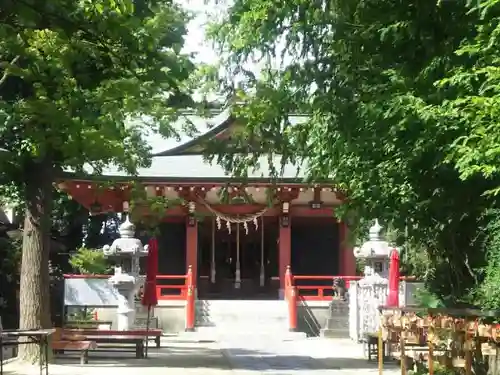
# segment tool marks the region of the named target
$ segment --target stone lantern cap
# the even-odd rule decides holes
[[[142,257],[147,255],[149,246],[147,245],[143,246],[142,242],[138,239],[134,237],[135,235],[135,225],[131,223],[127,215],[126,220],[120,225],[119,230],[120,237],[113,242],[111,246],[107,245],[103,246],[103,251],[106,256],[122,256],[136,258]]]
[[[376,218],[374,225],[370,228],[369,233],[369,240],[360,247],[354,247],[354,254],[356,258],[365,259],[388,259],[390,255],[391,251],[395,249],[395,247],[390,245],[387,241],[381,237],[381,233],[382,227]]]

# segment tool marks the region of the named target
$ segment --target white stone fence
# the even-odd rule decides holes
[[[373,280],[373,282],[367,282],[363,279],[358,281],[351,281],[349,289],[349,332],[351,340],[360,341],[364,338],[366,334],[377,332],[379,327],[379,316],[378,307],[385,304],[388,292],[388,285],[386,279]],[[400,283],[399,300],[400,307],[412,306],[416,305],[415,293],[425,285],[421,282],[403,281]]]

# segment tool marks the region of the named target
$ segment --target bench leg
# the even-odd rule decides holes
[[[363,344],[363,349],[365,354],[366,352],[366,357],[368,361],[371,361],[371,345],[369,341],[365,341]]]
[[[145,344],[141,341],[136,344],[136,358],[145,358],[144,345]]]
[[[158,335],[155,339],[156,347],[159,348],[161,347],[161,337],[159,336]]]
[[[89,360],[89,355],[88,350],[84,350],[86,351],[81,352],[80,359],[80,364],[83,365],[88,364]]]

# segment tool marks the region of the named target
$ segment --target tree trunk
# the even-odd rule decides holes
[[[25,202],[26,206],[24,223],[20,285],[20,329],[51,328],[49,260],[51,232],[51,212],[53,198],[52,194],[53,168],[48,159],[40,162],[30,162],[25,169],[26,176],[25,183]],[[19,345],[18,356],[19,360],[31,363],[39,362],[40,354],[38,345]]]

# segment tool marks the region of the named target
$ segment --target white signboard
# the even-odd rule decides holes
[[[108,279],[96,278],[66,278],[64,284],[64,302],[65,306],[78,306],[101,307],[112,307],[118,305],[118,300],[122,298],[114,287],[110,286]]]

